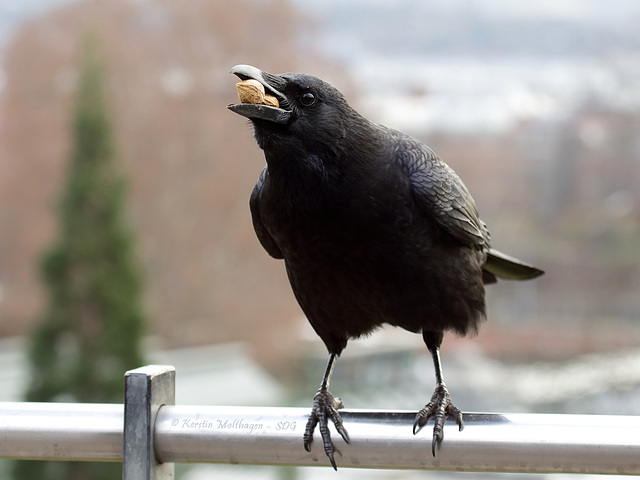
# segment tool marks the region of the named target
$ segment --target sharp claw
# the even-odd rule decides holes
[[[304,432],[303,441],[304,447],[307,452],[311,452],[311,444],[313,441],[313,433],[316,426],[319,426],[325,452],[334,470],[338,470],[334,456],[334,452],[341,453],[334,446],[332,442],[328,425],[328,420],[332,421],[336,429],[346,443],[350,443],[349,435],[343,425],[341,417],[337,410],[343,406],[342,401],[333,397],[327,390],[320,390],[314,399],[312,411],[310,415]]]
[[[328,452],[327,455],[334,470],[337,471],[337,466],[335,461],[334,456],[332,452]]]
[[[446,417],[448,416],[454,419],[458,425],[460,430],[464,428],[462,412],[451,403],[451,398],[445,386],[442,384],[437,387],[429,403],[422,409],[416,415],[413,426],[413,433],[415,434],[428,422],[429,418],[434,417],[433,439],[431,447],[432,455],[436,457],[436,447],[443,439],[443,430]]]
[[[459,427],[459,431],[462,431],[464,427],[463,416],[461,411],[457,409],[455,410],[457,410],[456,423],[457,423]]]
[[[413,433],[414,435],[418,433],[418,431],[422,428],[423,424],[421,421],[421,417],[420,414],[417,414],[413,424]]]
[[[415,418],[413,425],[413,435],[417,434],[426,424],[429,418],[433,415],[433,411],[435,407],[431,400],[421,411],[419,411]]]
[[[337,429],[341,436],[345,442],[345,443],[350,444],[350,438],[347,431],[346,430],[343,426],[342,424],[341,424],[337,426]]]
[[[311,452],[311,444],[313,441],[313,432],[318,422],[318,416],[313,414],[313,410],[312,413],[307,423],[303,437],[304,447],[307,452]]]
[[[340,401],[333,407],[336,409],[328,411],[329,417],[333,422],[336,429],[346,443],[350,443],[350,439],[348,433],[344,427],[342,421],[341,417],[336,410],[343,407],[342,401]]]

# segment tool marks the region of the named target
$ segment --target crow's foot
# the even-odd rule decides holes
[[[319,423],[319,428],[322,438],[325,452],[335,470],[337,469],[334,457],[334,452],[338,451],[332,443],[328,426],[328,418],[332,421],[336,429],[347,444],[350,440],[337,409],[343,408],[343,403],[339,398],[335,399],[331,393],[325,389],[320,389],[314,398],[312,410],[307,423],[303,437],[305,450],[309,452],[311,448],[311,444],[313,440],[313,433],[315,428]]]
[[[430,417],[434,417],[435,425],[434,423],[432,446],[432,453],[435,458],[436,445],[443,440],[443,429],[446,416],[452,417],[459,426],[459,430],[463,430],[463,423],[462,412],[452,403],[450,395],[445,385],[442,384],[437,386],[429,403],[417,413],[413,426],[413,433],[416,434],[427,422]]]

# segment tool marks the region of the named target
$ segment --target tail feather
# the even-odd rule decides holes
[[[544,271],[510,256],[496,250],[490,249],[487,259],[482,269],[496,277],[511,280],[526,280],[535,278],[543,274]]]

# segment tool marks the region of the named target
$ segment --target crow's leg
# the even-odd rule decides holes
[[[463,422],[462,413],[458,408],[453,405],[450,395],[443,380],[442,368],[440,359],[439,350],[443,337],[443,332],[437,332],[423,331],[423,338],[432,356],[434,364],[436,380],[436,388],[430,401],[425,407],[418,412],[415,418],[413,429],[414,434],[422,428],[427,422],[429,418],[433,416],[435,422],[433,432],[432,449],[432,453],[434,457],[437,444],[443,440],[443,429],[446,416],[454,418],[462,431],[463,427]]]
[[[334,458],[334,453],[337,449],[333,445],[330,435],[328,424],[329,418],[334,424],[336,429],[346,443],[349,443],[349,437],[347,432],[343,425],[341,417],[337,410],[343,407],[342,401],[333,397],[329,390],[329,385],[332,374],[338,355],[331,352],[329,358],[322,382],[320,387],[314,398],[312,410],[307,423],[303,437],[305,451],[310,451],[315,427],[319,424],[319,428],[322,438],[325,452],[329,459],[334,469],[338,470]]]

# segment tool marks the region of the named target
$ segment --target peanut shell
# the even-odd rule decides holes
[[[265,95],[265,90],[263,85],[255,79],[247,79],[236,84],[239,99],[241,103],[260,104],[271,105],[269,106],[279,107],[279,103],[276,97],[269,95]]]

